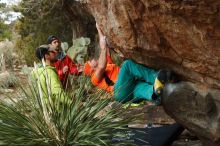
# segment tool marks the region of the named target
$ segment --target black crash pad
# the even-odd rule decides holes
[[[129,128],[125,130],[120,130],[115,132],[117,132],[122,133],[126,135],[126,137],[116,138],[113,137],[112,140],[113,143],[119,143],[127,140],[131,141],[138,146],[170,146],[182,132],[183,132],[184,128],[182,125],[175,123],[176,124],[164,125],[159,127],[155,127],[137,128]]]

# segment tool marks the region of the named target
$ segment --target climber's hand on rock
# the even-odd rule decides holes
[[[99,36],[99,40],[100,48],[102,49],[106,49],[107,45],[106,44],[106,36],[104,36],[102,31],[96,22],[96,27],[98,31]]]
[[[107,48],[106,41],[106,37],[104,36],[105,37],[100,37],[99,43],[100,45],[101,50],[102,49],[106,49]]]

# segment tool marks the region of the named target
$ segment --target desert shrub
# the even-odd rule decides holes
[[[5,62],[6,68],[10,68],[9,69],[13,68],[13,64],[14,58],[13,54],[14,48],[14,44],[10,41],[6,39],[5,41],[0,42],[0,59],[2,56],[3,55]]]
[[[30,75],[32,71],[34,68],[33,67],[29,67],[26,65],[24,65],[21,70],[22,73],[26,75]]]
[[[9,72],[5,71],[6,72],[2,72],[0,75],[0,88],[6,88],[13,87],[17,85],[18,85],[18,80],[14,73],[13,72]]]
[[[35,50],[34,46],[35,46],[37,45],[33,45],[33,40],[31,36],[27,36],[29,37],[26,37],[22,39],[18,39],[16,42],[16,51],[20,57],[20,59],[23,59],[26,63],[29,66],[33,66],[33,62],[35,61],[39,61],[38,60],[35,55]]]
[[[11,40],[12,36],[12,30],[11,32],[12,25],[4,23],[6,22],[4,21],[8,21],[10,18],[10,14],[7,13],[10,11],[10,10],[8,6],[7,6],[5,2],[4,4],[1,0],[0,3],[0,15],[1,13],[0,18],[0,41],[5,41],[3,40],[7,39]]]
[[[7,39],[11,40],[12,36],[12,31],[11,33],[10,25],[8,25],[4,23],[0,20],[0,41],[5,41],[3,40]]]
[[[3,145],[25,145],[32,146],[30,145],[59,146],[67,146],[94,145],[98,146],[105,145],[119,145],[119,143],[112,143],[111,138],[114,137],[114,138],[124,136],[123,134],[115,134],[114,130],[119,129],[125,129],[126,126],[131,119],[122,119],[121,116],[125,111],[117,109],[118,108],[108,110],[103,113],[102,111],[107,107],[111,99],[104,99],[100,100],[100,96],[109,96],[108,94],[101,92],[95,92],[92,88],[86,88],[90,86],[88,81],[84,76],[76,79],[75,85],[72,86],[72,90],[66,96],[64,101],[59,98],[54,98],[50,102],[49,97],[43,98],[40,95],[40,90],[31,85],[27,88],[21,90],[22,92],[16,98],[16,102],[11,97],[12,104],[8,104],[8,102],[0,101],[0,140]],[[130,143],[129,141],[124,141],[124,143]],[[68,98],[72,96],[71,101]],[[93,91],[87,91],[92,89]]]

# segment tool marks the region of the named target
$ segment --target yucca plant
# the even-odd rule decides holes
[[[121,118],[125,111],[120,108],[109,109],[103,113],[102,111],[107,107],[111,99],[104,99],[100,100],[100,97],[110,96],[111,95],[101,92],[97,92],[92,88],[90,88],[89,81],[84,77],[79,77],[74,80],[75,84],[70,92],[65,95],[65,99],[61,101],[61,98],[56,98],[51,95],[51,101],[45,98],[41,98],[41,93],[37,87],[29,84],[28,87],[22,88],[17,97],[10,97],[11,102],[10,103],[3,100],[0,103],[0,145],[20,145],[24,146],[26,145],[30,146],[34,145],[41,146],[71,146],[92,145],[96,146],[107,145],[120,145],[123,143],[128,143],[132,145],[131,141],[124,141],[120,143],[112,143],[112,137],[117,138],[127,136],[120,133],[114,132],[120,129],[126,129],[127,124],[134,118],[126,119]],[[69,97],[72,97],[70,101]]]

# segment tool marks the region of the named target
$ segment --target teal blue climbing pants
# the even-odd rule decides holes
[[[156,71],[152,69],[136,63],[131,60],[126,60],[122,65],[119,73],[118,78],[114,86],[114,96],[115,100],[124,103],[128,101],[132,101],[135,102],[141,100],[145,100],[152,101],[153,87],[155,80],[157,76],[157,71]]]

